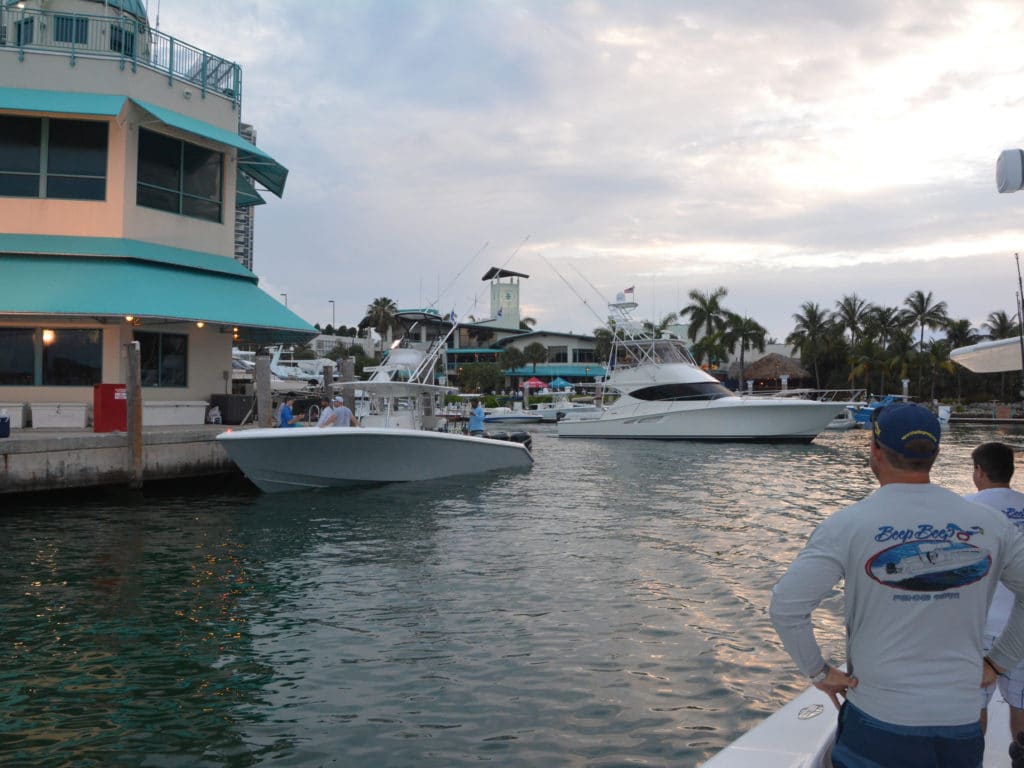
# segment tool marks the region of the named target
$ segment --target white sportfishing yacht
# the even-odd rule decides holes
[[[436,333],[432,341],[421,332],[421,341],[398,340],[368,381],[352,382],[346,389],[346,403],[355,403],[360,428],[269,428],[226,431],[216,438],[247,477],[264,492],[271,492],[396,482],[411,482],[532,467],[531,438],[527,433],[494,433],[480,438],[448,430],[440,409],[444,395],[454,390],[434,383],[448,339],[456,326],[419,311],[409,330],[428,324],[447,333]],[[398,321],[409,320],[399,312]]]
[[[609,305],[612,315],[608,320],[614,338],[607,373],[602,383],[605,400],[609,394],[618,398],[597,413],[577,416],[570,411],[558,423],[558,436],[563,437],[673,439],[784,442],[811,442],[843,408],[842,404],[798,398],[739,397],[698,366],[682,341],[675,338],[658,338],[646,331],[631,315],[636,303],[626,302],[620,293],[617,302]]]

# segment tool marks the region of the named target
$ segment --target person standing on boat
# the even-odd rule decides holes
[[[973,463],[973,483],[979,492],[964,496],[969,500],[1000,510],[1019,530],[1024,530],[1024,493],[1011,489],[1010,484],[1014,471],[1014,451],[1010,446],[999,442],[987,442],[976,447],[971,455]],[[998,687],[1010,709],[1010,733],[1015,735],[1024,730],[1024,664],[1019,664],[998,678]],[[990,607],[984,631],[985,651],[989,649],[1005,626],[1014,604],[1013,594],[1003,585],[998,584]],[[981,719],[983,730],[987,724],[987,707],[996,686],[992,685],[983,690]]]
[[[482,436],[484,433],[484,424],[485,414],[484,409],[478,399],[472,399],[471,404],[470,413],[468,421],[468,431],[471,436]]]
[[[360,427],[359,423],[352,411],[345,405],[342,397],[336,395],[332,400],[332,406],[331,413],[329,417],[322,426],[327,427]]]
[[[984,750],[977,690],[1024,657],[1024,602],[1015,605],[1004,631],[985,656],[982,643],[987,608],[999,580],[1024,600],[1024,538],[1004,515],[931,483],[929,473],[939,451],[940,423],[928,409],[914,403],[899,403],[875,410],[872,421],[869,465],[881,486],[860,502],[837,511],[820,524],[774,589],[769,614],[786,650],[814,686],[827,693],[840,712],[832,756],[834,766],[980,767]],[[814,636],[811,613],[844,580],[847,673],[828,665]]]
[[[279,427],[296,427],[298,422],[303,416],[293,414],[294,397],[288,396],[281,405],[279,411]]]
[[[331,407],[331,400],[325,396],[320,399],[320,407],[321,409],[317,424],[317,427],[325,427],[327,421],[330,417],[333,411]]]

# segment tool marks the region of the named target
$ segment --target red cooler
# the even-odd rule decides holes
[[[95,384],[94,389],[93,416],[94,432],[98,433],[102,432],[127,431],[127,400],[125,384]]]

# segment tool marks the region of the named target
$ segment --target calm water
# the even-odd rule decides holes
[[[0,764],[7,766],[398,766],[543,765],[552,766],[697,765],[804,687],[766,620],[770,589],[820,518],[872,490],[864,431],[825,434],[809,447],[561,440],[545,427],[534,434],[535,466],[529,473],[420,486],[272,496],[241,493],[139,499],[131,497],[15,507],[6,499],[0,517]],[[1003,439],[1020,447],[1024,435],[993,427],[955,427],[946,433],[935,478],[960,491],[971,491],[969,451],[982,440]],[[819,617],[824,639],[841,649],[841,603],[838,594]]]

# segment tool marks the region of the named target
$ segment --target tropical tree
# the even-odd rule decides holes
[[[1000,310],[991,312],[985,322],[981,324],[982,329],[986,330],[990,338],[994,340],[1011,338],[1020,334],[1020,328],[1014,321],[1004,310]]]
[[[951,348],[948,340],[935,340],[928,344],[924,354],[931,371],[931,382],[930,399],[934,401],[936,393],[936,384],[940,373],[955,374],[957,366],[950,360],[949,355]]]
[[[755,350],[764,353],[766,345],[767,330],[753,319],[731,312],[726,312],[726,325],[723,335],[723,342],[729,349],[739,349],[739,381],[743,383],[745,366],[745,352]]]
[[[968,319],[949,320],[946,327],[946,340],[948,344],[947,359],[949,350],[976,343],[980,338],[978,333],[971,325]],[[962,368],[952,363],[955,373],[958,401],[962,400]]]
[[[524,360],[525,364],[532,364],[532,372],[536,375],[536,368],[537,364],[546,362],[548,355],[548,350],[541,342],[532,342],[523,349]]]
[[[382,355],[385,336],[390,332],[397,332],[401,326],[397,318],[398,307],[394,301],[386,297],[381,297],[374,300],[367,308],[365,316],[358,326],[362,329],[373,328],[380,336],[379,348]]]
[[[660,322],[656,325],[650,321],[643,321],[643,329],[653,337],[660,337],[662,333],[666,331],[669,327],[678,323],[678,315],[675,313],[669,313],[664,316]]]
[[[725,287],[719,287],[712,291],[705,293],[695,290],[691,290],[688,295],[692,302],[680,310],[680,316],[689,316],[690,324],[688,336],[691,341],[695,341],[701,330],[705,336],[710,336],[717,332],[723,331],[726,323],[725,316],[725,310],[719,301],[729,293]]]
[[[460,367],[459,372],[459,388],[465,392],[486,392],[501,389],[504,382],[504,375],[500,367],[494,363],[470,363]]]
[[[505,348],[503,352],[499,355],[499,365],[505,370],[513,370],[521,367],[526,364],[525,356],[521,350],[515,347],[510,346]]]
[[[918,351],[924,354],[924,332],[926,327],[934,330],[943,327],[948,319],[946,302],[942,301],[937,302],[933,300],[932,293],[918,290],[908,295],[904,302],[905,306],[904,314],[907,319],[920,328]],[[918,369],[918,395],[922,396],[921,385],[922,377],[925,360],[922,355]]]
[[[722,332],[715,332],[709,335],[705,335],[691,345],[690,349],[691,353],[698,364],[706,362],[710,367],[717,368],[724,361],[728,359],[729,353],[729,348],[724,341]]]
[[[1004,310],[998,310],[990,313],[981,327],[988,331],[989,337],[993,340],[1011,338],[1020,335],[1020,328]],[[1000,372],[1000,400],[1005,400],[1005,388],[1006,372]]]
[[[533,329],[537,322],[535,318],[528,317],[521,318],[519,326],[520,330],[528,331]]]
[[[863,330],[871,315],[873,307],[867,302],[859,297],[856,293],[852,293],[837,301],[835,310],[831,316],[832,322],[850,333],[850,343],[855,346]]]
[[[817,389],[821,387],[820,380],[819,360],[828,348],[829,341],[828,336],[832,329],[827,312],[816,303],[808,301],[801,304],[801,311],[792,315],[796,324],[793,331],[786,337],[786,343],[797,349],[801,357],[801,361],[810,362],[814,371]]]
[[[851,367],[848,380],[853,383],[862,378],[865,390],[869,392],[871,388],[870,379],[871,375],[877,371],[881,373],[882,387],[884,391],[884,381],[886,357],[885,348],[878,342],[870,338],[862,338],[854,348],[850,357]]]
[[[610,356],[614,335],[613,331],[606,327],[595,328],[593,333],[595,340],[595,352],[594,350],[595,359],[602,362],[606,362]]]

